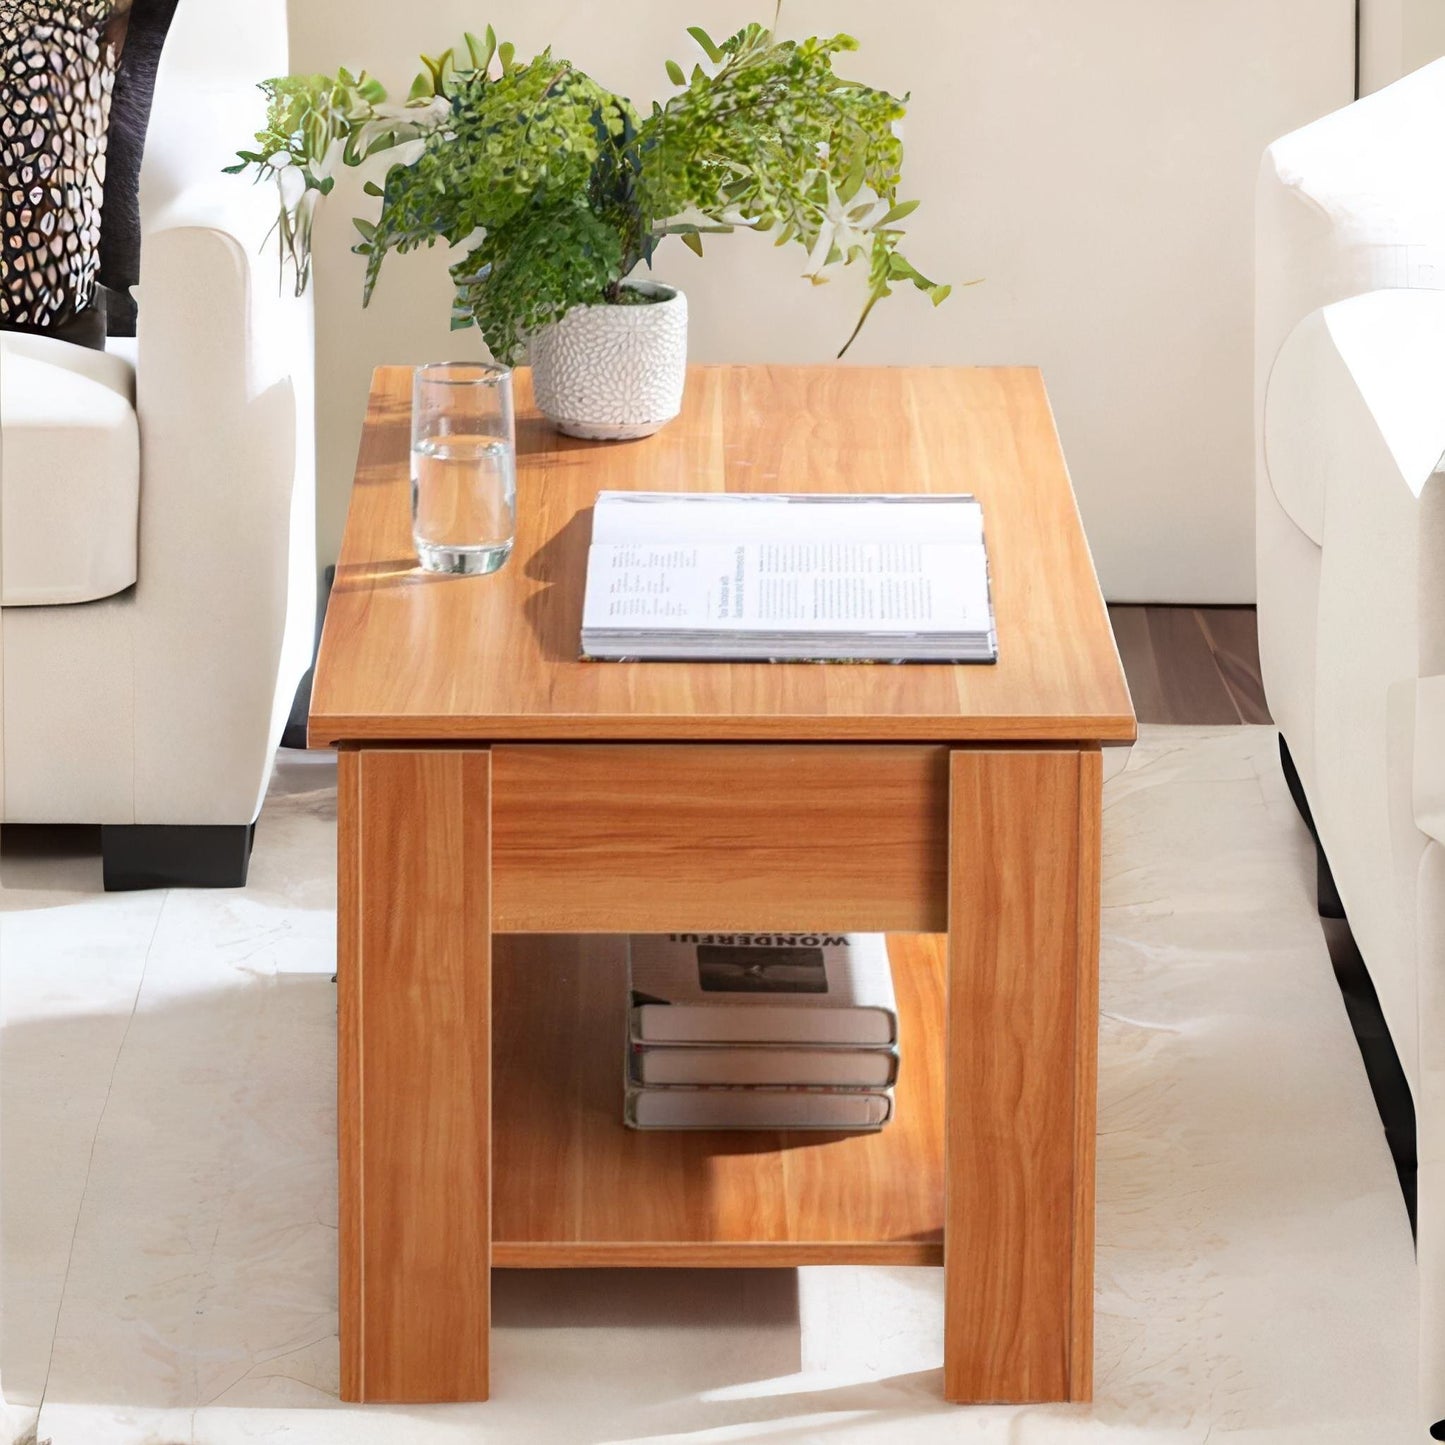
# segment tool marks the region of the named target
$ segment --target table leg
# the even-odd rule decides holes
[[[1088,1401],[1092,1396],[1093,1239],[1100,855],[1101,759],[1097,749],[957,749],[951,754],[945,1245],[945,1396],[956,1402]]]
[[[491,1092],[490,759],[486,750],[342,750],[339,771],[338,1008],[341,1396],[348,1401],[424,1402],[486,1399],[489,1392]]]

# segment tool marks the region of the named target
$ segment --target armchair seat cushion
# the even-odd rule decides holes
[[[53,338],[8,332],[0,337],[0,503],[3,507],[3,590],[0,601],[5,607],[85,603],[121,592],[136,582],[139,485],[139,449],[132,365],[123,357],[78,347]]]

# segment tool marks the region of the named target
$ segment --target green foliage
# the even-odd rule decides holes
[[[335,77],[307,74],[269,79],[259,86],[267,100],[265,128],[255,134],[256,150],[239,150],[239,163],[223,169],[232,175],[254,168],[256,180],[274,177],[281,197],[277,226],[281,266],[292,263],[298,295],[309,281],[311,228],[316,201],[333,189],[338,164],[357,166],[375,152],[399,145],[429,130],[430,116],[385,105],[386,89],[364,71],[357,77],[342,67]]]
[[[510,65],[510,47],[502,46],[503,74],[493,80],[481,69],[451,70],[451,51],[440,62],[434,79],[449,107],[442,124],[424,138],[420,155],[411,164],[393,166],[385,180],[379,219],[374,227],[363,227],[357,250],[368,257],[364,299],[369,299],[385,255],[392,250],[402,252],[443,239],[453,247],[480,231],[491,237],[459,266],[472,296],[484,282],[476,279],[486,261],[477,257],[506,245],[500,237],[527,213],[525,228],[536,241],[540,216],[568,217],[586,202],[587,187],[602,150],[623,134],[632,119],[629,105],[547,50],[525,66]],[[593,268],[583,265],[556,269],[550,246],[539,260],[539,294],[553,295],[556,275],[587,276]],[[516,345],[499,350],[484,327],[493,354],[509,355]],[[563,237],[578,235],[575,222],[563,227]],[[515,280],[507,294],[519,295]]]
[[[951,291],[918,273],[896,250],[904,231],[896,225],[919,203],[896,201],[904,150],[892,126],[904,113],[904,99],[838,78],[832,71],[833,56],[858,48],[850,36],[779,43],[767,29],[755,23],[718,45],[697,26],[689,31],[716,68],[710,75],[697,66],[682,92],[657,107],[641,128],[640,147],[648,157],[641,176],[641,206],[655,228],[666,231],[668,217],[693,212],[718,223],[777,231],[776,245],[797,241],[809,252],[804,274],[821,284],[832,267],[863,261],[869,272],[869,299],[844,352],[878,299],[891,293],[891,282],[909,280],[939,304]]]
[[[499,227],[489,230],[479,245],[450,270],[456,288],[452,320],[453,329],[476,323],[494,356],[511,361],[524,353],[527,336],[547,322],[557,319],[580,300],[599,301],[622,279],[622,242],[616,228],[590,210],[581,197],[565,196],[533,201]]]
[[[875,303],[902,281],[925,291],[937,305],[950,291],[924,277],[899,253],[903,222],[918,202],[897,200],[903,153],[893,125],[904,113],[904,100],[835,75],[834,57],[857,48],[850,36],[780,42],[763,26],[751,25],[719,44],[698,26],[688,29],[708,64],[666,66],[677,92],[642,121],[630,104],[547,50],[522,65],[491,29],[424,63],[403,106],[388,105],[383,87],[364,73],[287,77],[265,82],[267,126],[231,169],[274,179],[280,190],[279,238],[283,262],[293,263],[298,291],[307,283],[312,213],[319,198],[331,191],[338,165],[357,166],[379,151],[403,147],[381,184],[366,187],[381,202],[376,220],[357,219],[358,251],[368,259],[363,300],[369,300],[385,255],[443,241],[466,252],[450,269],[455,286],[453,326],[478,325],[495,357],[512,363],[524,353],[528,335],[576,305],[618,299],[620,282],[670,234],[701,256],[704,234],[746,226],[806,249],[805,276],[820,284],[837,268],[860,263],[868,273],[867,301],[845,351]]]

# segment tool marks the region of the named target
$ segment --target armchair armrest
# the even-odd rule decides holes
[[[1256,190],[1256,396],[1263,403],[1264,387],[1287,336],[1311,312],[1344,299],[1384,288],[1445,289],[1445,175],[1436,158],[1436,141],[1445,112],[1445,63],[1444,59],[1273,142],[1263,157]]]
[[[1373,448],[1369,465],[1379,479],[1386,473],[1418,499],[1445,449],[1445,291],[1401,288],[1375,291],[1315,309],[1289,332],[1267,376],[1262,419],[1262,449],[1267,483],[1296,526],[1317,544],[1324,543],[1327,497],[1356,477],[1345,453],[1357,456],[1361,446]]]
[[[140,527],[135,630],[137,807],[137,822],[238,823],[254,819],[295,686],[309,659],[315,593],[312,303],[279,289],[277,271],[260,248],[273,213],[267,193],[221,177],[172,201],[144,236],[138,336],[137,406],[141,443]]]
[[[1417,686],[1413,783],[1414,820],[1419,829],[1445,848],[1445,457],[1438,468],[1427,478],[1420,497],[1419,578],[1421,630],[1420,643],[1420,680]],[[1438,920],[1445,940],[1445,916]],[[1438,403],[1445,409],[1445,392]]]
[[[1397,289],[1374,292],[1317,309],[1290,332],[1269,378],[1264,417],[1264,447],[1270,486],[1296,523],[1321,546],[1317,671],[1312,710],[1324,757],[1336,759],[1332,799],[1355,795],[1356,803],[1342,813],[1361,817],[1369,796],[1385,797],[1389,778],[1404,780],[1394,816],[1445,845],[1445,420],[1445,291]],[[1370,763],[1389,756],[1386,780],[1369,777]],[[1401,848],[1419,844],[1400,837]]]

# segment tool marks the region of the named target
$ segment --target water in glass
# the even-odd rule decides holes
[[[412,417],[411,480],[414,543],[423,568],[434,572],[487,573],[501,567],[511,552],[515,527],[515,448],[510,373],[504,368],[480,363],[441,363],[419,367],[415,374]]]
[[[414,538],[421,562],[430,570],[471,573],[494,571],[505,561],[513,545],[515,501],[515,462],[513,445],[505,439],[487,435],[445,434],[417,438],[411,456]]]

